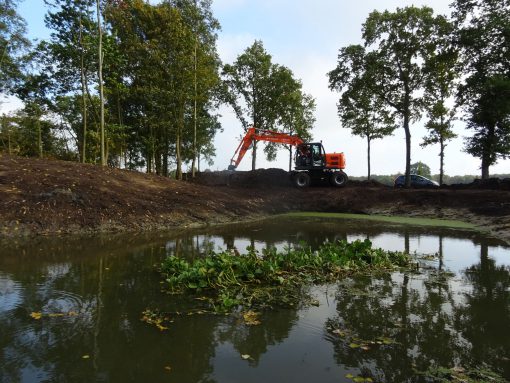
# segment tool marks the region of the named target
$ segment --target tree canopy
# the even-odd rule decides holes
[[[303,93],[301,82],[295,79],[291,70],[283,66],[273,63],[270,54],[266,52],[261,41],[256,41],[239,56],[233,64],[227,64],[223,66],[224,92],[224,99],[234,110],[245,131],[251,124],[258,129],[273,130],[284,130],[307,138],[314,122],[313,112],[316,107],[312,97]],[[252,170],[256,169],[257,142],[253,143],[252,161]],[[274,158],[274,145],[266,145],[266,151],[269,160]]]
[[[8,92],[15,81],[20,79],[21,74],[22,54],[30,45],[29,40],[25,37],[26,31],[26,21],[18,14],[17,10],[18,0],[0,1],[0,95]]]
[[[466,139],[466,151],[471,154],[481,159],[482,178],[489,178],[489,167],[496,163],[498,159],[510,157],[510,11],[510,0],[455,0],[453,4],[457,43],[461,53],[463,69],[466,79],[460,87],[458,100],[465,110],[468,128],[473,131],[473,135]]]

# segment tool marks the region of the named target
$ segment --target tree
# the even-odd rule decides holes
[[[411,123],[420,118],[423,107],[423,96],[419,95],[424,85],[424,77],[425,66],[436,48],[436,37],[442,35],[447,22],[443,16],[434,16],[432,8],[424,7],[420,8],[412,7],[407,7],[392,13],[387,11],[383,12],[373,11],[363,25],[363,36],[366,46],[372,48],[374,60],[377,66],[375,88],[378,97],[382,99],[385,106],[391,107],[396,115],[402,122],[406,140],[406,187],[410,187],[411,141]]]
[[[501,158],[507,158],[510,154],[510,28],[510,0],[455,0],[453,4],[454,12],[453,16],[457,27],[457,42],[460,46],[462,67],[466,79],[460,88],[458,95],[458,103],[462,105],[467,115],[468,127],[474,131],[473,136],[466,139],[466,151],[471,154],[481,159],[481,167],[482,179],[487,179],[489,175],[489,167],[497,162]]]
[[[223,68],[223,74],[224,82],[227,88],[226,98],[228,103],[232,106],[245,132],[252,123],[257,129],[273,129],[275,124],[277,111],[271,97],[273,89],[271,78],[274,67],[271,60],[271,56],[266,52],[261,41],[255,41],[252,45],[245,50],[236,60],[232,65],[226,64]],[[256,166],[257,143],[254,141],[252,153],[252,170],[255,170]]]
[[[101,11],[100,0],[96,0],[97,17],[98,35],[98,81],[99,85],[100,107],[100,134],[101,148],[100,152],[101,160],[101,165],[106,167],[106,162],[107,160],[105,152],[105,111],[104,96],[103,73],[103,39],[102,20]]]
[[[431,178],[431,170],[429,166],[424,163],[420,161],[415,163],[411,164],[411,173],[414,174],[420,175],[429,178]]]
[[[22,59],[20,54],[30,45],[25,36],[26,30],[26,24],[23,18],[17,13],[16,8],[19,0],[4,0],[0,2],[0,93],[6,93],[14,82],[20,78],[21,74]]]
[[[494,76],[489,78],[482,85],[483,90],[479,91],[479,94],[476,99],[470,102],[470,115],[467,126],[475,131],[474,135],[466,139],[466,151],[476,157],[482,158],[482,179],[489,179],[489,166],[495,164],[499,158],[506,158],[510,157],[510,78],[503,76]]]
[[[353,135],[364,137],[367,142],[367,165],[368,181],[371,176],[371,140],[379,139],[392,134],[396,127],[394,118],[374,89],[375,84],[376,68],[373,55],[367,53],[361,45],[351,45],[340,50],[337,67],[329,73],[329,88],[343,93],[338,103],[338,112],[343,127],[350,129]]]
[[[314,110],[315,112],[315,101],[313,97],[303,92],[301,82],[295,79],[291,70],[284,66],[276,65],[273,74],[273,82],[281,87],[274,100],[278,107],[277,123],[275,128],[288,134],[299,136],[303,141],[311,141],[311,134],[315,121]],[[266,145],[265,151],[269,160],[275,159],[276,153],[275,148],[277,144],[271,144]],[[289,171],[292,171],[292,161],[293,145],[286,145],[289,152]]]
[[[181,179],[183,162],[195,160],[203,146],[207,155],[213,155],[208,143],[219,128],[216,118],[211,112],[219,81],[219,61],[216,51],[216,38],[215,31],[219,26],[210,11],[210,1],[174,0],[152,5],[140,0],[112,2],[108,8],[108,18],[117,47],[123,58],[118,63],[123,70],[117,70],[111,84],[124,84],[115,87],[122,91],[120,105],[117,110],[122,110],[122,124],[126,124],[129,150],[134,158],[144,157],[147,169],[163,175],[170,175],[171,160],[175,159],[176,177]]]
[[[429,145],[436,144],[440,144],[440,165],[439,184],[443,185],[444,169],[444,153],[447,142],[458,136],[453,131],[452,123],[456,113],[455,108],[447,106],[453,102],[452,98],[456,89],[456,81],[460,75],[457,66],[458,53],[455,48],[451,47],[450,42],[445,37],[439,37],[436,52],[433,53],[426,65],[425,94],[425,109],[428,116],[428,120],[425,126],[428,130],[428,135],[424,137],[421,146],[425,147]]]
[[[301,83],[295,79],[289,68],[272,63],[271,57],[265,50],[261,41],[255,41],[252,46],[248,47],[236,60],[232,65],[228,64],[223,67],[224,84],[226,89],[224,95],[226,102],[232,106],[245,131],[252,125],[259,129],[274,130],[285,129],[293,133],[299,134],[306,138],[314,122],[313,113],[315,105],[311,96],[303,94]],[[256,169],[257,142],[253,142],[252,156],[252,170]],[[267,144],[265,149],[268,159],[273,159],[275,155],[274,145]]]
[[[67,113],[61,109],[61,104],[58,100],[64,97],[72,97],[76,94],[80,94],[80,100],[81,128],[73,122],[74,136],[81,161],[86,163],[88,154],[90,159],[95,161],[99,154],[87,149],[88,138],[92,139],[95,134],[91,130],[90,115],[97,128],[100,117],[92,100],[94,96],[91,88],[95,82],[98,64],[97,49],[97,23],[93,20],[94,8],[94,0],[46,0],[49,10],[45,17],[45,24],[52,31],[50,40],[41,42],[36,49],[34,62],[39,77],[44,77],[48,80],[45,84],[46,102],[51,110],[55,113],[60,112]]]

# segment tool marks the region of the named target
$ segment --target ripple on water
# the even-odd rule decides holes
[[[81,312],[84,306],[84,302],[82,296],[68,291],[58,290],[53,290],[51,296],[44,304],[42,308],[42,312],[53,313],[65,313],[74,312],[76,313]]]

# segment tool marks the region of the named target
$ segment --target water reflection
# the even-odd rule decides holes
[[[425,228],[397,227],[361,222],[292,219],[280,221],[261,221],[246,225],[152,235],[81,237],[0,242],[0,382],[79,381],[135,382],[292,381],[341,381],[347,372],[369,371],[378,381],[408,381],[416,372],[437,365],[486,363],[509,378],[510,335],[509,278],[510,250],[501,243],[475,233]],[[341,284],[337,294],[330,296],[332,289],[316,294],[322,305],[316,308],[279,310],[263,313],[261,326],[247,327],[237,317],[172,315],[169,331],[162,332],[141,322],[141,313],[148,308],[173,313],[186,310],[193,302],[185,297],[169,296],[160,292],[160,277],[155,268],[165,256],[173,254],[193,258],[224,248],[242,252],[250,245],[260,250],[267,247],[318,246],[325,241],[358,238],[370,238],[378,246],[390,249],[437,253],[439,258],[431,263],[432,269],[423,274],[398,274],[375,277],[360,277]],[[366,351],[356,350],[330,333],[325,338],[321,330],[332,325],[345,328],[366,340],[384,335],[398,342]],[[444,270],[456,271],[456,276],[445,277]],[[32,318],[31,313],[41,313],[41,319]],[[240,355],[251,355],[247,361]]]
[[[461,274],[462,279],[446,275],[438,268],[419,275],[405,273],[375,278],[366,277],[349,280],[342,284],[337,295],[337,314],[326,322],[326,328],[340,328],[364,340],[374,340],[382,336],[390,338],[393,343],[386,345],[371,345],[369,350],[353,349],[346,340],[335,336],[329,329],[327,339],[333,343],[337,362],[356,369],[359,374],[372,377],[378,382],[405,382],[418,371],[422,372],[439,367],[478,367],[487,366],[506,377],[510,377],[510,334],[507,327],[510,322],[510,267],[506,265],[496,266],[495,260],[488,258],[488,246],[482,244],[479,263],[464,270]],[[416,377],[416,381],[427,380]]]

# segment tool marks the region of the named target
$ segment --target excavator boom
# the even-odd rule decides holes
[[[254,141],[265,141],[296,146],[303,144],[303,140],[297,136],[285,133],[276,132],[267,130],[259,130],[254,127],[250,127],[241,141],[232,158],[229,170],[235,170]]]

